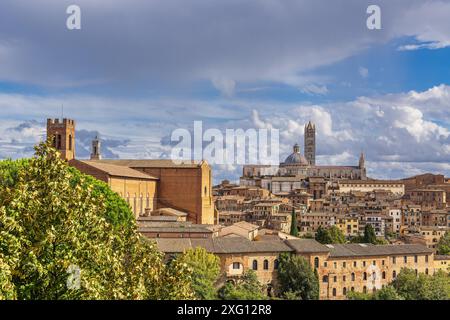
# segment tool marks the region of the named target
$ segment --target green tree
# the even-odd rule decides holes
[[[297,217],[294,205],[292,208],[291,221],[291,229],[290,234],[293,236],[298,237],[298,230],[297,221]]]
[[[198,248],[188,250],[177,258],[178,261],[187,265],[192,271],[192,287],[198,299],[207,300],[217,299],[217,292],[215,285],[218,279],[220,272],[220,260],[216,255],[209,253],[203,248],[198,247]]]
[[[377,244],[377,240],[376,236],[375,231],[372,225],[368,224],[367,224],[364,229],[364,231],[363,242],[366,243]]]
[[[319,285],[318,278],[306,259],[300,256],[287,254],[280,255],[279,267],[278,270],[279,292],[284,293],[288,293],[290,297],[295,296],[303,300],[314,300],[319,298]]]
[[[359,292],[353,291],[348,291],[346,298],[349,300],[371,300],[372,298],[371,294]]]
[[[330,234],[332,240],[332,244],[342,244],[346,242],[345,236],[341,230],[336,226],[331,226],[328,230],[328,231]]]
[[[448,299],[448,293],[446,289],[446,285],[442,274],[438,274],[434,276],[425,275],[421,273],[416,274],[415,270],[403,268],[401,271],[393,282],[393,286],[400,295],[407,300],[444,300]]]
[[[443,255],[450,255],[450,232],[448,231],[446,232],[445,232],[444,236],[442,236],[437,245],[437,248],[438,254]]]
[[[379,290],[376,291],[372,296],[372,300],[404,300],[404,299],[396,290],[393,286],[389,285],[388,285]]]
[[[218,295],[221,299],[226,300],[264,300],[268,298],[263,292],[265,288],[258,280],[256,274],[253,270],[249,270],[244,273],[242,277],[236,281],[236,283],[227,282],[223,287],[219,289]]]
[[[332,226],[328,228],[323,228],[320,225],[316,233],[315,240],[323,244],[341,244],[346,242],[346,240],[344,235],[340,229],[336,226]]]
[[[124,208],[119,196],[72,168],[60,159],[60,154],[47,143],[42,143],[36,147],[35,157],[27,160],[13,161],[9,160],[0,162],[0,246],[0,299],[180,299],[193,297],[189,268],[176,263],[167,267],[163,262],[161,253],[157,250],[156,245],[139,235],[134,224],[128,218],[130,211]],[[124,212],[111,212],[118,202]]]
[[[332,243],[332,239],[330,234],[327,229],[322,227],[320,225],[316,232],[315,236],[315,240],[322,244],[328,244]]]

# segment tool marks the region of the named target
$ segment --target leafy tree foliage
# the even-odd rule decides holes
[[[376,291],[372,296],[373,301],[374,300],[404,300],[404,299],[396,290],[393,286],[389,285],[381,289]]]
[[[67,166],[57,151],[50,147],[50,143],[42,143],[36,147],[35,157],[28,160],[13,161],[9,160],[0,162],[0,250],[0,299],[169,299],[192,298],[193,294],[190,284],[190,273],[186,266],[176,262],[167,266],[163,263],[161,255],[154,244],[138,234],[134,223],[129,220],[130,212],[123,205],[119,196],[108,189],[103,185]]]
[[[365,226],[363,240],[364,243],[368,243],[377,244],[377,240],[376,236],[375,231],[372,225],[368,224]]]
[[[332,226],[329,228],[323,228],[320,225],[316,233],[315,240],[323,244],[336,244],[345,243],[346,241],[345,237],[341,230],[337,227],[336,226]]]
[[[439,272],[434,275],[416,274],[415,270],[404,268],[401,271],[395,280],[390,284],[372,294],[368,294],[353,292],[349,292],[347,295],[347,299],[352,300],[446,300],[450,299],[450,276],[443,272]]]
[[[192,287],[198,299],[207,300],[217,299],[217,291],[215,285],[220,274],[220,268],[219,259],[216,255],[209,253],[203,248],[198,247],[198,248],[188,250],[182,255],[180,255],[177,259],[179,263],[186,264],[192,271]]]
[[[443,255],[450,255],[450,233],[448,230],[444,235],[439,241],[437,245],[438,254]]]
[[[218,294],[221,299],[228,300],[264,300],[268,297],[263,293],[265,288],[261,284],[257,278],[256,274],[253,270],[249,270],[244,273],[242,277],[235,283],[228,282],[219,290]]]
[[[416,275],[415,271],[411,269],[402,269],[395,280],[393,282],[393,286],[401,296],[402,296],[407,300],[444,300],[450,298],[445,286],[445,279],[447,275],[439,273],[433,276],[426,275],[421,273]]]
[[[291,229],[290,234],[293,236],[298,237],[298,231],[297,220],[297,216],[295,211],[295,207],[293,205],[292,209],[291,220]]]
[[[311,268],[307,260],[301,256],[286,254],[282,254],[280,257],[278,272],[279,290],[282,294],[287,294],[287,297],[297,297],[302,300],[314,300],[319,298],[319,284],[317,275]]]

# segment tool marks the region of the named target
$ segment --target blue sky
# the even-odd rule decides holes
[[[170,152],[169,137],[175,128],[191,128],[194,120],[203,120],[204,126],[224,130],[228,128],[278,128],[281,134],[281,160],[288,155],[294,142],[303,143],[303,124],[310,120],[316,122],[318,133],[318,162],[324,164],[356,164],[359,151],[366,151],[369,175],[380,178],[396,178],[427,172],[450,174],[450,1],[422,1],[418,0],[376,1],[381,8],[382,30],[366,29],[366,7],[374,1],[357,0],[327,1],[300,0],[260,1],[221,0],[210,3],[199,0],[118,1],[77,1],[82,13],[82,29],[69,31],[65,26],[66,10],[71,1],[36,0],[32,2],[21,0],[4,0],[0,5],[0,158],[31,156],[31,146],[44,137],[46,117],[59,117],[63,103],[66,116],[77,119],[79,132],[78,157],[88,157],[89,139],[99,133],[104,141],[104,153],[109,157],[167,157]],[[215,167],[216,181],[222,178],[237,179],[241,169],[238,165]]]

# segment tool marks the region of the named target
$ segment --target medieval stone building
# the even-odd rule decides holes
[[[304,132],[305,156],[301,154],[299,144],[294,144],[293,151],[279,166],[257,165],[245,165],[243,168],[243,174],[240,180],[240,184],[244,186],[257,186],[268,189],[275,194],[289,192],[296,189],[305,187],[309,178],[316,177],[320,177],[328,181],[351,180],[366,180],[365,156],[362,152],[360,156],[358,165],[354,166],[330,166],[316,165],[315,160],[316,144],[315,137],[316,129],[315,124],[309,122],[305,127]]]

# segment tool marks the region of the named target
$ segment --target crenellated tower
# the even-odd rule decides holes
[[[51,139],[53,147],[57,149],[61,154],[61,158],[67,161],[69,161],[75,158],[75,121],[73,120],[64,118],[61,122],[60,119],[47,119],[47,138]]]

